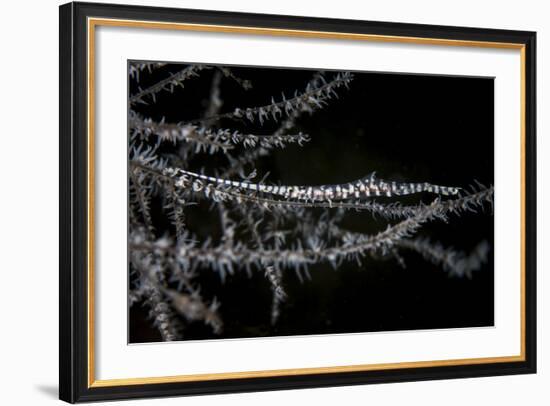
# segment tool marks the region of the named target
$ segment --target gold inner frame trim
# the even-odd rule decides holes
[[[87,27],[87,38],[88,126],[88,265],[87,274],[88,296],[88,388],[150,384],[154,384],[231,379],[258,378],[383,370],[501,363],[526,361],[525,291],[525,223],[526,107],[526,50],[524,44],[516,43],[446,39],[316,31],[221,25],[193,24],[100,18],[88,18]],[[228,372],[152,377],[99,380],[95,379],[95,326],[94,309],[95,305],[94,250],[94,239],[95,153],[94,149],[95,125],[95,30],[97,26],[123,27],[204,32],[231,33],[235,34],[347,40],[445,46],[509,49],[520,51],[520,83],[521,89],[520,118],[521,210],[521,240],[520,299],[520,354],[510,356],[424,361],[371,364],[254,371]]]

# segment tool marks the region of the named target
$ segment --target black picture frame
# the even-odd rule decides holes
[[[536,373],[536,84],[536,32],[394,23],[285,16],[87,3],[76,2],[60,6],[60,162],[60,280],[60,377],[60,399],[72,403],[77,402],[137,398],[272,390],[473,377]],[[88,58],[87,51],[87,21],[88,17],[132,20],[216,25],[384,36],[515,44],[522,48],[525,60],[524,83],[524,230],[524,358],[511,362],[479,363],[392,369],[276,376],[271,377],[235,378],[197,381],[149,383],[109,386],[91,384],[89,374],[91,358],[88,349],[89,331],[88,316],[89,290],[87,273],[88,261],[88,207],[90,200],[87,185],[88,152],[87,133],[88,120],[87,87]]]

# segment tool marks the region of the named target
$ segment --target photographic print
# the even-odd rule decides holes
[[[235,338],[493,326],[494,320],[493,252],[494,78],[212,65],[142,61],[128,61],[128,197],[129,343]]]

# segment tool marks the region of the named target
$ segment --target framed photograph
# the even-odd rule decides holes
[[[536,372],[536,296],[535,33],[531,32],[81,3],[60,6],[60,398],[69,402],[299,388],[529,373]]]

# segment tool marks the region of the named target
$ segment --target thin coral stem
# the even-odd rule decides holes
[[[304,134],[267,135],[245,134],[235,130],[223,129],[213,130],[203,127],[188,124],[156,122],[151,119],[143,119],[134,112],[130,112],[129,126],[134,132],[134,136],[139,136],[143,138],[155,137],[161,142],[170,142],[175,144],[180,141],[194,143],[200,148],[208,149],[212,152],[216,152],[220,150],[225,152],[237,145],[241,145],[247,148],[259,147],[268,149],[275,148],[283,148],[290,144],[297,144],[300,146],[309,141],[309,136]]]
[[[194,122],[213,122],[225,119],[241,119],[245,118],[251,122],[258,120],[260,124],[270,118],[276,121],[282,116],[291,117],[293,111],[306,109],[311,110],[323,107],[331,97],[336,95],[335,89],[343,86],[348,87],[353,77],[350,72],[344,72],[336,75],[334,79],[319,86],[314,88],[306,88],[305,91],[287,99],[283,94],[281,100],[277,102],[273,97],[270,104],[256,107],[241,108],[237,108],[230,112],[208,117],[201,119],[191,121]]]
[[[139,91],[137,94],[130,96],[129,100],[130,104],[145,103],[144,98],[151,97],[156,102],[155,95],[164,90],[172,91],[175,87],[179,86],[183,87],[183,82],[192,77],[197,77],[199,72],[205,69],[209,69],[209,67],[202,65],[191,65],[177,72],[147,88]]]

